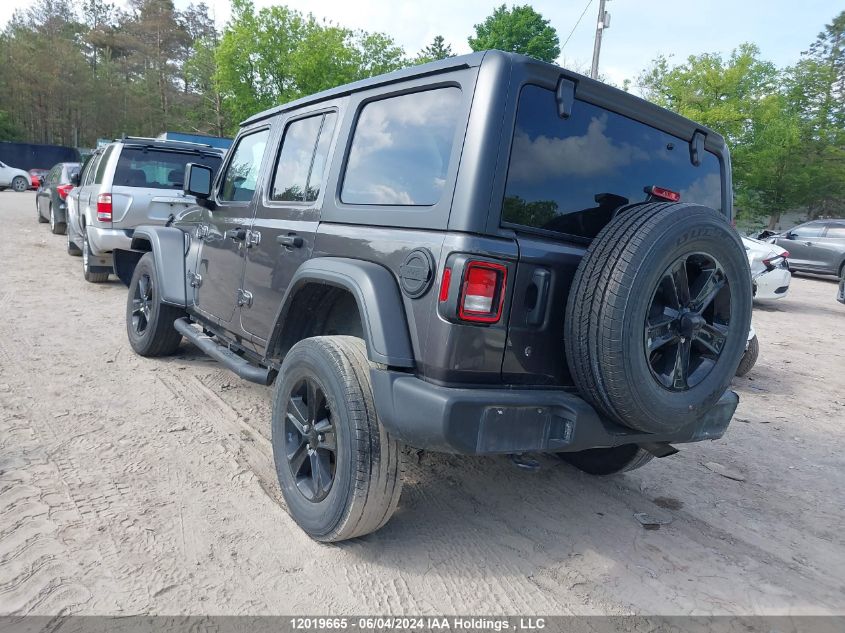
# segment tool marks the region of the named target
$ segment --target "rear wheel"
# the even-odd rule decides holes
[[[655,456],[634,444],[628,444],[610,448],[599,448],[570,453],[559,453],[560,458],[586,473],[594,475],[608,475],[622,473],[639,468],[650,462]]]
[[[12,181],[11,185],[13,190],[17,192],[23,192],[27,191],[30,185],[26,178],[22,176],[16,176]]]
[[[159,285],[152,253],[146,253],[138,262],[129,285],[126,309],[126,318],[127,332],[130,344],[135,352],[142,356],[150,357],[165,356],[173,353],[178,347],[183,337],[174,327],[174,320],[185,316],[183,309],[161,303]]]
[[[364,535],[379,529],[388,521],[397,506],[402,486],[402,458],[399,442],[391,437],[376,418],[365,348],[362,339],[346,336],[326,336],[305,339],[294,345],[285,357],[275,388],[272,418],[272,444],[278,478],[289,512],[298,525],[315,540],[329,542],[340,541]]]
[[[696,423],[720,398],[729,385],[745,348],[750,324],[752,291],[748,266],[740,239],[725,217],[711,209],[693,204],[650,203],[628,207],[612,220],[593,241],[578,268],[568,300],[565,328],[566,355],[573,378],[582,395],[603,415],[627,427],[651,433],[673,432]]]
[[[83,275],[86,281],[93,283],[102,283],[107,281],[109,276],[109,272],[94,272],[92,269],[90,248],[87,236],[87,230],[83,226],[82,233],[82,259]]]
[[[746,348],[735,374],[738,377],[742,377],[749,373],[756,363],[759,355],[759,344],[756,334],[748,343]]]
[[[65,234],[66,230],[66,223],[57,221],[55,211],[52,202],[49,207],[49,218],[51,233],[59,235]]]

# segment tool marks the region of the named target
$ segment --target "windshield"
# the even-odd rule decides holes
[[[634,120],[580,100],[575,100],[570,118],[560,119],[554,92],[529,84],[523,89],[520,97],[503,209],[503,220],[508,223],[588,238],[594,238],[620,205],[645,201],[650,197],[643,189],[655,186],[680,194],[680,202],[694,202],[718,209],[722,208],[720,161],[716,155],[705,151],[699,166],[692,165],[688,142]]]
[[[113,186],[123,186],[147,188],[183,189],[185,166],[189,163],[195,163],[207,166],[216,172],[221,162],[220,156],[206,154],[181,152],[150,148],[124,147],[120,155],[113,179]]]

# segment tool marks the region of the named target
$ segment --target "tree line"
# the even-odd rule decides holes
[[[148,136],[169,129],[225,136],[235,133],[238,122],[260,110],[344,83],[452,55],[452,48],[440,35],[420,52],[409,54],[387,34],[355,30],[280,5],[257,9],[251,0],[232,0],[231,18],[221,30],[216,27],[206,4],[201,0],[178,11],[171,0],[129,0],[126,10],[107,0],[37,0],[31,8],[16,12],[0,36],[0,139],[91,147],[98,138],[125,134]],[[634,80],[643,97],[713,128],[725,136],[732,151],[735,205],[745,223],[766,217],[772,226],[786,210],[802,208],[812,217],[845,214],[845,15],[844,11],[827,24],[792,67],[779,68],[763,58],[755,44],[741,44],[728,56],[705,52],[680,62],[661,55]],[[549,62],[561,56],[558,33],[532,6],[501,6],[477,24],[466,41],[474,51],[492,48],[523,53]]]

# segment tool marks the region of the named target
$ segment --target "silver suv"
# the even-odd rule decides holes
[[[86,281],[97,283],[106,281],[113,268],[113,250],[130,247],[134,228],[140,225],[165,224],[169,218],[195,203],[195,198],[183,192],[185,164],[200,163],[216,171],[220,164],[223,151],[209,145],[131,137],[127,137],[97,149],[86,163],[77,179],[76,186],[68,196],[67,223],[68,253],[82,256],[83,272]]]

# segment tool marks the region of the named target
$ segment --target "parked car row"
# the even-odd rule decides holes
[[[796,271],[837,276],[841,278],[845,272],[845,219],[833,219],[831,220],[815,220],[801,224],[781,233],[774,233],[770,231],[762,231],[757,238],[773,244],[789,251],[790,268]]]
[[[83,277],[90,283],[106,282],[113,269],[112,254],[116,248],[129,248],[134,228],[142,224],[163,224],[196,201],[182,190],[186,164],[193,163],[204,165],[216,172],[224,150],[196,143],[127,137],[97,149],[81,168],[78,163],[59,163],[48,172],[36,194],[36,214],[39,222],[49,222],[53,234],[67,234],[67,250],[70,255],[82,256]]]

